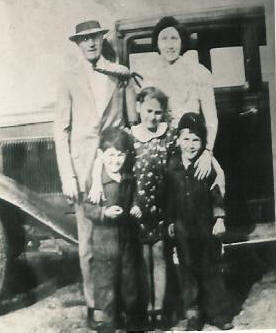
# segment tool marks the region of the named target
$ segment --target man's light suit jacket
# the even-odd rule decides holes
[[[89,81],[88,72],[83,65],[65,73],[60,83],[58,98],[55,126],[55,139],[57,159],[61,181],[63,186],[75,176],[78,181],[80,192],[86,191],[86,183],[89,182],[90,175],[98,145],[99,136],[103,129],[110,127],[118,127],[125,124],[125,120],[123,114],[123,104],[125,103],[127,111],[127,116],[129,121],[133,121],[137,120],[136,107],[136,96],[132,81],[125,85],[116,77],[112,76],[108,76],[108,89],[103,89],[106,91],[105,96],[94,96],[92,87]],[[104,69],[126,72],[127,68],[121,65],[116,64],[103,59],[100,66]],[[105,98],[102,104],[103,110],[96,110],[95,98]]]

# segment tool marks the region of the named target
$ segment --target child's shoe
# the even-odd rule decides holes
[[[95,309],[93,308],[88,308],[87,315],[87,325],[89,329],[99,332],[105,332],[112,333],[116,330],[113,325],[100,320],[95,320]]]
[[[219,321],[215,321],[213,322],[214,326],[216,326],[218,328],[222,330],[230,330],[234,328],[234,326],[232,322],[225,322]]]
[[[233,323],[229,320],[225,318],[221,318],[219,319],[215,319],[211,322],[212,324],[213,325],[222,330],[230,330],[234,328],[234,327]]]
[[[195,307],[186,311],[186,315],[187,321],[186,331],[201,331],[204,325],[202,318],[200,314],[199,308],[196,305]]]

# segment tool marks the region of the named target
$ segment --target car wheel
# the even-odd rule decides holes
[[[9,266],[10,258],[9,243],[5,228],[4,227],[2,222],[0,219],[0,298],[2,297],[6,290],[6,288],[8,277]]]

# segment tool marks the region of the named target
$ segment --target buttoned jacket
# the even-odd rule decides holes
[[[211,185],[213,184],[215,177],[215,173],[213,169],[210,175],[204,179],[199,180],[194,176],[195,170],[194,163],[190,164],[186,170],[183,164],[180,150],[178,150],[175,155],[169,160],[166,181],[166,190],[165,199],[167,210],[167,220],[176,223],[176,230],[183,232],[186,236],[184,237],[195,236],[208,239],[211,235],[216,218],[225,216],[223,199],[217,184],[211,191]]]

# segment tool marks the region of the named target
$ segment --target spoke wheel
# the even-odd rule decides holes
[[[0,298],[2,297],[6,290],[7,282],[9,267],[10,256],[9,253],[9,244],[6,232],[1,220],[0,218]]]

